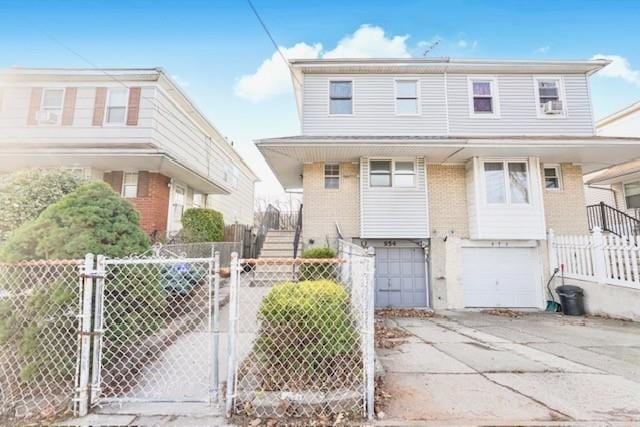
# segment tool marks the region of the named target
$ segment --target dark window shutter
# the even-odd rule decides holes
[[[28,110],[27,125],[34,126],[38,124],[37,119],[37,114],[40,109],[41,104],[42,100],[42,88],[38,87],[34,87],[31,92],[29,108]]]
[[[129,91],[128,107],[126,124],[129,126],[136,126],[138,123],[139,113],[141,94],[141,87],[131,87]]]
[[[123,171],[114,171],[110,172],[105,172],[103,176],[103,180],[112,187],[115,192],[120,195],[122,192],[123,175]]]
[[[138,171],[137,192],[137,197],[149,197],[149,172],[145,171]]]
[[[102,126],[104,120],[105,108],[107,92],[107,87],[97,87],[96,90],[94,109],[92,124],[94,126]]]
[[[75,109],[77,93],[77,88],[73,87],[68,87],[70,88],[66,88],[63,106],[62,121],[62,126],[72,126],[73,124]]]

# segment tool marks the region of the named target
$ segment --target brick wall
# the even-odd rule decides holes
[[[560,191],[553,191],[545,190],[543,181],[543,197],[545,212],[546,229],[553,229],[556,234],[574,234],[583,235],[588,233],[588,228],[582,170],[581,166],[565,163],[561,165],[563,186]],[[544,175],[543,170],[541,170],[541,175]],[[545,166],[541,164],[541,169]]]
[[[338,223],[345,238],[359,237],[359,165],[350,163],[341,163],[340,167],[341,181],[339,190],[324,190],[324,163],[304,164],[303,177],[303,241],[305,245],[309,245],[309,239],[315,240],[313,246],[322,246],[327,244],[327,239],[332,243],[336,240],[335,222]]]
[[[466,193],[465,170],[464,165],[439,165],[427,164],[427,180],[429,215],[429,223],[432,236],[454,235],[461,238],[469,238],[468,215]]]

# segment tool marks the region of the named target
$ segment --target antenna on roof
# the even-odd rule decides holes
[[[441,43],[439,39],[435,41],[428,46],[423,53],[423,57],[427,57],[430,52]]]

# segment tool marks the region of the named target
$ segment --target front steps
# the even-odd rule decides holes
[[[295,236],[295,231],[269,230],[267,234],[259,256],[259,258],[292,258],[294,254],[293,253],[294,240]],[[298,252],[298,257],[302,251],[302,243],[299,241]]]

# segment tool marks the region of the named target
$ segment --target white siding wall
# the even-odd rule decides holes
[[[361,158],[360,164],[361,186],[361,238],[429,238],[428,223],[428,211],[425,167],[424,158],[416,158],[416,167],[417,171],[415,188],[400,188],[392,187],[386,188],[369,186],[369,158]]]
[[[241,174],[239,181],[238,188],[228,195],[207,195],[206,207],[222,212],[226,224],[231,224],[237,222],[240,224],[253,225],[254,221],[254,183],[246,174]]]
[[[304,74],[302,133],[308,135],[444,135],[454,135],[593,135],[594,131],[587,77],[583,75],[562,75],[567,104],[567,117],[537,117],[533,74],[506,74],[496,75],[501,109],[501,118],[485,118],[469,117],[468,74],[448,74],[445,80],[444,74],[423,74],[419,76],[379,74],[351,75]],[[418,77],[420,84],[420,94],[421,114],[416,116],[400,116],[395,114],[394,78],[407,78]],[[331,79],[349,79],[353,81],[353,116],[331,116],[328,112],[328,86]]]
[[[598,127],[598,134],[604,136],[640,137],[640,110],[637,110],[629,114],[616,120]]]
[[[484,184],[484,175],[482,159],[476,158],[470,160],[471,164],[467,168],[467,192],[469,199],[470,235],[472,239],[542,239],[546,238],[540,171],[539,158],[528,158],[530,204],[499,205],[486,203]]]

